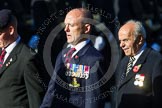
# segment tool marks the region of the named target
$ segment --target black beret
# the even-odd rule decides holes
[[[4,9],[0,10],[0,29],[5,29],[3,28],[7,27],[11,20],[12,13],[11,10],[7,9]]]

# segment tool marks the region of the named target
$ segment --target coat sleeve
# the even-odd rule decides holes
[[[58,55],[55,66],[52,76],[48,85],[48,88],[43,99],[43,103],[42,101],[40,108],[51,108],[52,104],[53,104],[54,94],[56,89],[55,88],[56,76],[58,71],[62,71],[60,66],[61,66],[63,62],[62,61],[62,53],[61,51]]]
[[[41,77],[40,76],[40,72],[36,63],[37,58],[36,60],[35,56],[33,56],[29,59],[30,58],[26,59],[26,63],[24,69],[24,80],[27,92],[28,99],[29,103],[29,108],[39,108],[40,105],[42,101],[45,91],[44,87],[43,86],[44,83]]]
[[[158,59],[154,67],[153,68],[153,75],[152,73],[153,77],[152,75],[153,79],[152,77],[153,81],[152,79],[153,83],[153,108],[161,108],[162,104],[161,99],[162,101],[162,59],[159,60]]]

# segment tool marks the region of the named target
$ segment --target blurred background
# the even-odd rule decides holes
[[[99,30],[94,27],[92,34],[93,35],[91,38],[94,43],[95,48],[103,54],[105,58],[105,69],[107,70],[111,60],[111,46],[109,41],[111,40],[111,34],[105,35],[102,31],[104,32],[104,27],[100,25],[105,25],[111,32],[117,42],[117,34],[118,30],[123,23],[130,19],[140,20],[146,28],[147,34],[147,41],[149,46],[158,51],[162,54],[162,0],[1,0],[0,9],[6,8],[10,9],[14,12],[18,19],[18,30],[20,35],[25,43],[27,44],[37,52],[38,52],[43,56],[43,50],[46,40],[49,35],[52,35],[51,32],[57,25],[64,21],[65,16],[68,11],[73,8],[80,7],[86,8],[92,12],[95,19],[99,21],[102,24],[98,24],[97,27],[103,30]],[[64,31],[62,29],[53,41],[53,45],[48,47],[51,48],[51,59],[53,66],[55,63],[56,57],[63,47],[65,47],[66,39]],[[108,103],[105,106],[105,108],[110,108],[109,102],[110,98],[107,99]]]
[[[60,17],[55,19],[50,24],[46,25],[46,29],[42,32],[44,33],[38,33],[39,29],[42,25],[46,19],[50,18],[50,15],[56,13],[60,11],[60,10],[67,11],[73,8],[80,7],[85,7],[89,9],[93,13],[95,18],[106,25],[110,29],[114,36],[117,36],[117,32],[119,27],[126,21],[130,19],[136,19],[142,21],[147,31],[147,40],[149,45],[156,50],[160,52],[162,52],[162,18],[162,0],[1,0],[0,7],[0,9],[7,8],[13,10],[18,19],[19,23],[18,27],[19,31],[19,33],[23,39],[26,43],[31,43],[33,42],[29,42],[32,37],[37,37],[39,38],[35,41],[39,40],[39,45],[43,46],[44,43],[51,30],[64,19],[64,18],[66,14],[65,11],[62,16],[58,16]],[[63,40],[58,44],[63,44],[66,40],[62,39],[59,40]],[[102,37],[102,34],[97,31],[95,35],[101,35]],[[116,23],[118,22],[117,26],[116,27]],[[57,13],[56,16],[57,18]]]

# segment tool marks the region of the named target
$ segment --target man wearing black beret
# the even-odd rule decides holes
[[[12,14],[11,10],[5,9],[1,10],[0,11],[0,62],[0,108],[38,108],[41,102],[44,95],[44,92],[42,79],[40,76],[40,71],[38,67],[40,67],[39,63],[36,58],[36,54],[29,48],[24,44],[21,42],[21,38],[18,33],[17,30],[17,21],[16,17]]]

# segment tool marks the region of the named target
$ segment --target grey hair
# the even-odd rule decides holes
[[[135,36],[135,40],[137,37],[137,36],[141,35],[145,38],[143,39],[146,39],[146,31],[144,27],[140,21],[132,20],[130,20],[126,22],[126,24],[129,23],[134,23],[135,24],[135,28],[133,33]]]

